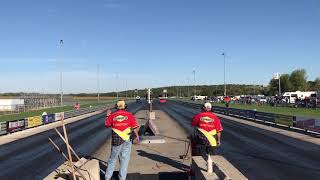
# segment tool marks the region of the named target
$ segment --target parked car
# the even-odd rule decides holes
[[[139,96],[136,97],[136,102],[139,103],[141,102],[141,97]]]
[[[209,98],[206,96],[192,96],[191,100],[195,101],[198,100],[196,101],[202,100],[206,100]]]

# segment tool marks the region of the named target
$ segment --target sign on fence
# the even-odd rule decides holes
[[[42,123],[45,124],[51,123],[55,121],[55,114],[49,114],[47,115],[43,115],[42,118]]]
[[[21,119],[19,120],[11,121],[9,122],[8,120],[7,125],[7,132],[11,133],[22,130],[25,128],[25,119]]]
[[[275,123],[278,124],[285,125],[291,127],[293,127],[293,116],[289,116],[285,115],[275,114]]]
[[[29,117],[28,120],[28,128],[35,127],[41,125],[42,125],[42,117],[40,116],[35,116],[33,117]]]
[[[64,112],[59,112],[61,113],[55,113],[55,121],[59,121],[63,119],[62,118],[64,117]]]
[[[6,134],[7,132],[7,127],[5,126],[7,126],[5,122],[0,122],[0,135]]]
[[[311,118],[301,117],[296,117],[296,127],[303,129],[319,132],[320,132],[320,119]]]

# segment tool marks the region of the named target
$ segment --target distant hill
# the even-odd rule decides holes
[[[195,94],[199,95],[212,96],[219,96],[223,95],[224,91],[224,85],[199,85],[194,87],[192,86],[172,86],[166,87],[152,88],[152,92],[154,97],[160,96],[163,94],[163,90],[166,89],[168,94],[168,96],[176,96],[189,97]],[[259,94],[268,95],[268,87],[265,87],[261,85],[242,85],[228,84],[227,87],[227,94],[230,95],[244,95]],[[124,97],[126,93],[127,95],[128,96],[134,96],[138,95],[142,97],[144,97],[146,92],[146,89],[141,89],[139,90],[132,90],[119,92],[119,96],[120,96]],[[115,96],[118,94],[115,92],[109,92],[111,93],[106,93],[100,94],[103,96]]]
[[[162,96],[164,88],[166,89],[169,96],[176,96],[189,97],[195,94],[199,95],[212,96],[222,96],[224,91],[224,85],[199,85],[195,86],[170,86],[166,87],[152,88],[152,92],[154,97]],[[261,85],[247,85],[227,84],[227,95],[244,95],[261,94],[268,95],[270,89]],[[144,97],[147,89],[138,89],[136,90],[131,90],[118,92],[119,97],[133,97],[138,96]],[[98,95],[95,93],[80,93],[78,94],[65,94],[65,96],[88,97],[95,97]],[[109,92],[107,93],[100,93],[100,97],[117,97],[117,92]],[[0,96],[20,96],[24,93],[0,93]]]

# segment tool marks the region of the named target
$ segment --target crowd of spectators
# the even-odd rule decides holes
[[[303,99],[301,98],[295,98],[294,103],[290,101],[289,97],[280,96],[282,97],[274,96],[243,96],[239,98],[233,97],[232,96],[230,104],[238,104],[253,105],[251,104],[258,105],[269,105],[275,107],[285,107],[306,108],[315,108],[320,107],[320,98],[314,97],[307,97]],[[214,102],[221,102],[215,97],[214,97],[210,99]]]

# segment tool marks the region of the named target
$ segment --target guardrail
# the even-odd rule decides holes
[[[213,110],[216,114],[217,113],[249,120],[266,123],[267,124],[273,124],[278,126],[282,126],[294,129],[301,130],[307,132],[320,134],[320,119],[303,117],[286,115],[270,113],[256,111],[254,110],[247,110],[232,108],[223,107],[217,106],[213,106]],[[177,100],[176,102],[184,104],[188,106],[194,107],[197,108],[201,108],[202,104],[196,102],[192,102],[182,101]]]
[[[98,106],[90,108],[85,108],[78,110],[74,110],[63,112],[51,114],[49,114],[41,116],[36,116],[19,119],[10,121],[2,122],[0,122],[0,135],[5,135],[11,133],[12,133],[26,129],[32,128],[43,125],[52,123],[61,120],[64,115],[65,120],[66,119],[90,113],[101,110],[106,109],[106,106]]]

